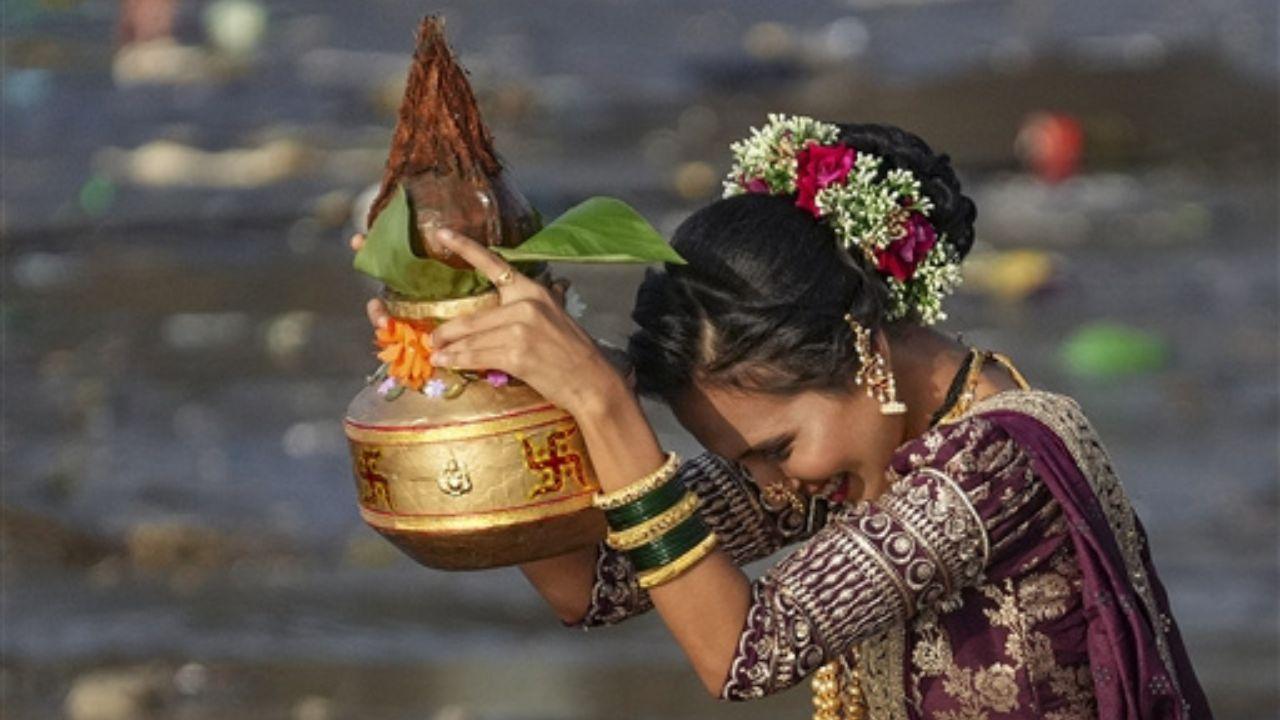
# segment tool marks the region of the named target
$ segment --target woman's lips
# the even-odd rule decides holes
[[[849,481],[846,475],[837,489],[828,496],[828,500],[832,503],[842,503],[847,499],[849,492]]]
[[[841,473],[825,483],[813,494],[816,496],[825,498],[831,503],[843,503],[847,498],[850,491],[850,477],[848,473]]]

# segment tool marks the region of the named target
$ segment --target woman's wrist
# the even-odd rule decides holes
[[[583,378],[583,391],[573,408],[567,408],[575,418],[582,433],[599,483],[605,492],[621,488],[643,477],[662,465],[666,457],[635,395],[622,377],[602,357],[599,362],[603,367],[599,375],[593,374]]]
[[[580,422],[597,422],[608,417],[610,413],[629,402],[635,402],[635,398],[618,370],[602,355],[595,356],[578,376],[577,391],[566,410]]]

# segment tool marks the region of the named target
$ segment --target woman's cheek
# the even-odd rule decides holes
[[[806,454],[794,451],[790,459],[783,465],[788,476],[804,481],[816,482],[825,481],[845,471],[842,456],[830,452],[812,453]]]
[[[778,463],[755,460],[744,461],[743,465],[754,481],[761,487],[765,487],[775,483],[784,482],[787,478],[787,474]]]

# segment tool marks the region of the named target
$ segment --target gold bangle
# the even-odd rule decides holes
[[[605,542],[611,547],[618,550],[630,550],[650,542],[685,521],[695,513],[698,506],[698,496],[692,492],[686,492],[685,496],[674,505],[660,514],[633,527],[617,532],[609,532]]]
[[[700,543],[686,553],[670,563],[661,567],[638,574],[637,581],[640,588],[649,589],[673,580],[684,573],[707,556],[717,547],[718,539],[714,532],[710,532]]]
[[[597,493],[592,501],[595,507],[604,510],[611,510],[635,501],[651,492],[667,482],[674,476],[679,464],[679,456],[674,452],[669,452],[665,461],[658,469],[643,477],[617,490],[607,493]]]

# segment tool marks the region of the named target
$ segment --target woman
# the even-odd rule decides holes
[[[972,244],[974,212],[948,162],[914,135],[886,125],[828,125],[806,118],[776,116],[738,145],[724,198],[693,214],[676,232],[671,244],[689,262],[649,273],[638,294],[629,353],[634,364],[634,388],[602,357],[591,338],[563,311],[554,292],[522,276],[477,243],[446,231],[438,239],[496,282],[501,306],[442,324],[432,335],[436,365],[509,371],[573,414],[580,424],[604,492],[597,498],[613,529],[601,547],[525,565],[522,570],[567,625],[607,625],[655,607],[711,693],[737,701],[779,691],[812,674],[818,718],[1204,718],[1211,717],[1148,555],[1145,538],[1093,430],[1072,399],[1029,387],[1007,357],[967,346],[927,326],[942,317],[941,302],[959,280],[958,266]],[[708,452],[686,463],[664,454],[632,391],[663,400]],[[738,567],[793,542],[799,546],[754,583]],[[372,322],[383,323],[386,311],[375,299],[368,308]]]

